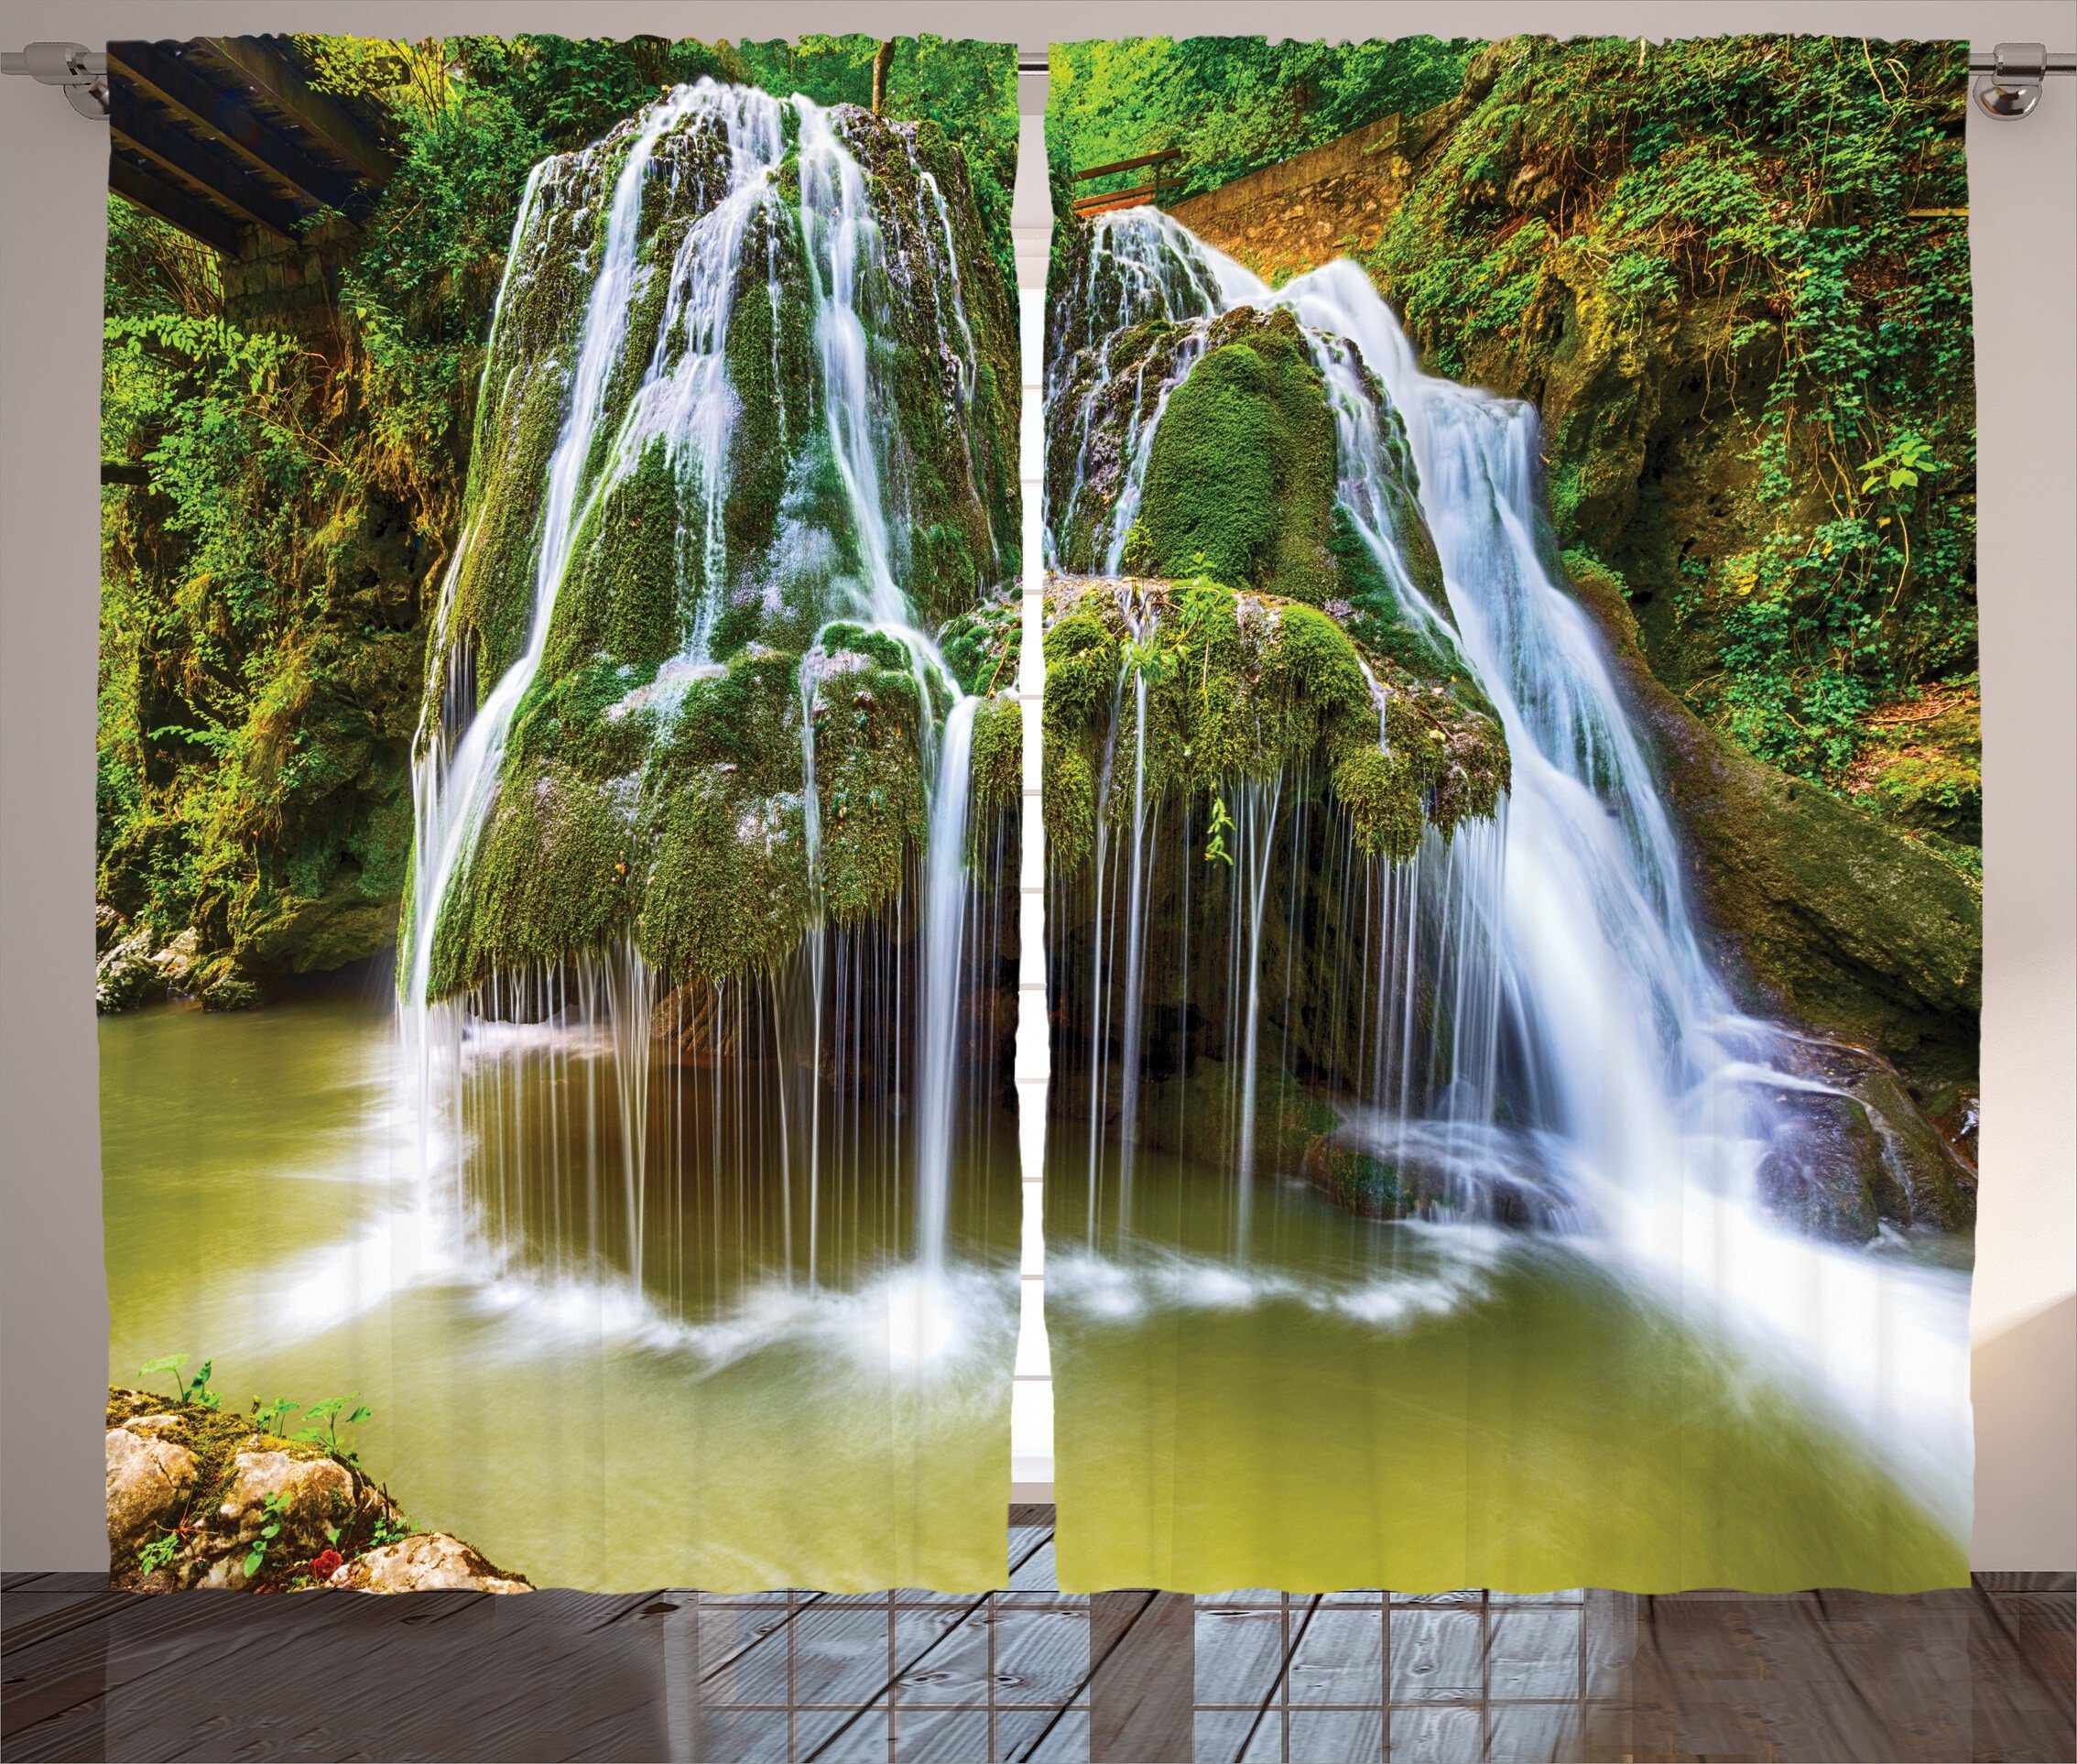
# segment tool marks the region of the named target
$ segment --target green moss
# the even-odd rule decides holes
[[[1401,757],[1373,747],[1349,754],[1336,768],[1332,778],[1335,795],[1350,813],[1364,850],[1397,862],[1410,856],[1418,847],[1427,824],[1423,811],[1423,779],[1419,770]]]
[[[799,943],[810,907],[802,820],[798,798],[746,800],[718,780],[706,780],[701,787],[671,801],[659,827],[636,936],[644,955],[661,974],[680,980],[694,976],[717,979],[769,970]]]
[[[1136,619],[1145,635],[1132,636],[1114,589],[1089,589],[1060,606],[1047,638],[1045,802],[1052,868],[1057,876],[1071,876],[1093,844],[1096,814],[1118,821],[1130,813],[1136,765],[1154,798],[1214,796],[1234,777],[1328,775],[1365,850],[1397,860],[1410,855],[1428,825],[1447,835],[1463,820],[1491,815],[1508,778],[1505,741],[1491,712],[1445,677],[1423,680],[1384,655],[1366,655],[1333,618],[1312,607],[1201,582],[1138,584]],[[1108,769],[1109,800],[1098,803],[1096,782]]]
[[[728,440],[728,488],[721,517],[729,558],[743,560],[762,554],[774,538],[796,452],[822,419],[811,324],[813,302],[801,265],[799,222],[791,208],[761,211],[754,224],[759,235],[746,242],[728,328],[725,356],[730,385],[737,404]],[[696,552],[705,538],[697,528],[688,536]],[[706,592],[719,593],[724,584],[711,582]],[[769,266],[777,266],[777,281],[767,281]]]
[[[430,988],[434,997],[469,989],[495,973],[558,965],[571,953],[600,949],[629,929],[635,899],[639,840],[630,820],[594,781],[552,762],[538,770],[510,771],[465,873],[448,891],[434,934]]]
[[[1475,684],[1462,660],[1408,621],[1397,589],[1362,537],[1344,506],[1337,502],[1332,513],[1330,549],[1341,578],[1341,593],[1354,609],[1350,629],[1368,647],[1389,656],[1411,672],[1430,677],[1449,676],[1463,688]],[[1452,616],[1446,588],[1431,539],[1416,506],[1398,530],[1398,551],[1414,585],[1444,618]]]
[[[981,696],[1015,685],[1021,649],[1023,612],[1015,594],[1006,594],[948,623],[940,633],[940,647],[947,665],[965,692]]]
[[[1354,643],[1332,620],[1308,605],[1281,607],[1274,641],[1264,646],[1255,692],[1277,726],[1264,727],[1265,718],[1258,717],[1258,739],[1283,757],[1317,751],[1331,757],[1343,748],[1368,739],[1376,711]]]
[[[911,658],[906,646],[896,636],[840,619],[825,625],[820,637],[821,646],[827,653],[850,652],[866,657],[880,670],[906,675],[911,667]]]
[[[1077,750],[1048,745],[1043,757],[1041,806],[1046,835],[1049,869],[1059,878],[1077,874],[1094,845],[1096,821],[1095,780],[1088,762]]]
[[[855,923],[878,911],[901,890],[909,852],[920,846],[927,828],[926,795],[918,757],[919,707],[914,681],[905,670],[869,666],[826,675],[818,684],[814,707],[817,784],[821,808],[822,898],[830,919],[840,924]]]
[[[1023,770],[1023,707],[1012,692],[987,700],[976,712],[972,735],[971,760],[973,801],[976,823],[984,815],[1014,807],[1021,795]]]
[[[1293,317],[1280,309],[1244,329],[1238,339],[1210,349],[1171,395],[1149,451],[1140,512],[1126,556],[1134,569],[1158,577],[1202,573],[1220,582],[1318,604],[1333,593],[1335,575],[1331,549],[1336,440],[1324,387]]]
[[[654,663],[639,668],[601,657],[534,690],[516,715],[507,751],[518,764],[557,758],[589,779],[604,780],[628,772],[640,766],[651,728],[651,719],[645,713],[612,714],[624,699],[656,677]]]
[[[648,445],[636,462],[593,503],[574,537],[571,563],[556,598],[552,625],[537,679],[555,676],[602,652],[620,661],[652,667],[680,649],[682,626],[680,572],[680,485],[661,440]]]

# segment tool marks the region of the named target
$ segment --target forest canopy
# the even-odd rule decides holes
[[[1217,38],[1155,38],[1054,45],[1046,138],[1053,177],[1169,147],[1180,151],[1179,195],[1208,190],[1325,142],[1387,114],[1418,113],[1457,94],[1474,42],[1418,37],[1350,44]],[[1144,173],[1121,174],[1076,187],[1078,195],[1128,185]]]

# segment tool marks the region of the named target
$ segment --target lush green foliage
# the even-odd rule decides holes
[[[1009,230],[1018,134],[1014,50],[1007,45],[949,39],[926,34],[893,39],[884,113],[897,118],[936,122],[963,155],[986,233],[1006,283],[1014,286],[1016,273]],[[777,93],[798,92],[821,103],[871,103],[873,62],[883,44],[872,37],[806,34],[794,41],[743,42],[735,48],[750,80]]]
[[[1163,175],[1179,179],[1179,194],[1209,189],[1327,141],[1384,115],[1419,112],[1455,94],[1472,44],[1419,37],[1343,45],[1256,38],[1144,38],[1057,45],[1052,49],[1046,137],[1058,195],[1068,173],[1165,148],[1180,148],[1183,158]],[[1136,184],[1148,175],[1140,169],[1074,186],[1077,195]]]
[[[1813,37],[1669,42],[1510,40],[1484,53],[1368,262],[1439,369],[1537,396],[1550,422],[1550,503],[1561,539],[1606,552],[1636,588],[1667,593],[1697,655],[1675,682],[1749,749],[1795,773],[1842,784],[1868,740],[1871,713],[1974,667],[1974,430],[1961,48]],[[1701,480],[1688,504],[1637,485],[1647,473]],[[1640,457],[1659,436],[1679,452]]]

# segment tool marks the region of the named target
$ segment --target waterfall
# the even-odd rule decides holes
[[[966,838],[972,729],[979,700],[962,695],[947,716],[925,859],[928,879],[923,901],[922,1032],[920,1043],[916,1181],[918,1260],[928,1274],[938,1274],[943,1267],[961,1051],[957,1035],[968,890]]]
[[[414,769],[417,844],[400,994],[423,1096],[422,1167],[470,1170],[448,1205],[472,1250],[489,1269],[626,1285],[635,1301],[691,1316],[725,1290],[767,1277],[756,1247],[768,1209],[780,1284],[854,1284],[900,1252],[935,1286],[952,1260],[953,1176],[963,1149],[964,1071],[986,1051],[969,1039],[962,994],[995,978],[995,926],[976,923],[970,767],[976,713],[930,635],[942,614],[908,590],[911,540],[962,495],[982,570],[1002,575],[980,469],[980,330],[1000,321],[993,263],[974,263],[969,195],[926,167],[913,129],[852,110],[704,81],[673,91],[589,148],[543,162],[529,177],[494,311],[463,536],[442,589]],[[651,1020],[669,985],[626,942],[504,972],[443,999],[443,917],[471,906],[476,866],[503,801],[576,787],[529,766],[523,730],[569,669],[611,662],[602,639],[563,635],[609,573],[613,501],[659,457],[675,502],[676,648],[604,714],[652,732],[636,768],[593,786],[628,827],[670,803],[653,767],[691,691],[772,648],[722,636],[722,615],[748,607],[777,633],[810,633],[788,715],[799,719],[799,778],[741,838],[796,816],[806,868],[806,931],[776,971],[726,978],[671,1002],[672,1067],[652,1041]],[[900,645],[913,686],[926,842],[880,923],[834,923],[823,890],[831,840],[819,795],[816,721],[825,683],[860,658],[826,655],[823,635],[858,626]],[[956,382],[942,419],[945,488],[924,506],[891,382],[898,333]],[[504,582],[522,550],[529,592],[503,669],[475,702],[484,649],[482,581]],[[892,1314],[889,1352],[928,1358],[944,1335],[943,1307],[926,1290]],[[769,539],[742,541],[735,498],[754,472],[786,475],[768,499]],[[698,1208],[738,1234],[735,1267],[686,1244]],[[532,495],[538,518],[516,540],[510,499]],[[532,468],[524,446],[546,412],[553,440]],[[898,180],[876,175],[885,155],[902,156]]]
[[[580,332],[566,417],[548,469],[526,647],[481,705],[444,768],[421,768],[419,778],[420,840],[415,854],[415,898],[408,972],[410,998],[423,1002],[430,988],[434,939],[440,906],[481,826],[515,716],[541,662],[570,550],[581,480],[593,447],[607,376],[625,334],[634,265],[636,227],[647,161],[663,129],[683,113],[683,100],[676,99],[649,112],[614,180],[604,240]],[[528,176],[493,320],[494,341],[530,224],[539,212],[544,173],[554,162],[545,161]]]
[[[1540,490],[1536,410],[1425,373],[1397,321],[1358,264],[1338,260],[1274,289],[1159,212],[1139,208],[1097,218],[1082,298],[1093,316],[1049,373],[1049,435],[1086,434],[1116,336],[1150,319],[1184,326],[1159,400],[1189,374],[1206,324],[1236,307],[1285,308],[1298,320],[1326,387],[1338,434],[1338,505],[1395,593],[1407,623],[1466,670],[1495,710],[1509,744],[1513,784],[1495,823],[1428,839],[1405,866],[1370,875],[1302,819],[1277,832],[1286,849],[1271,866],[1254,849],[1260,804],[1244,800],[1229,940],[1228,1018],[1244,1025],[1243,1127],[1234,1156],[1244,1238],[1253,1157],[1262,894],[1321,876],[1363,911],[1316,931],[1346,953],[1319,1015],[1334,1028],[1330,1060],[1353,1097],[1345,1135],[1470,1203],[1503,1192],[1530,1218],[1621,1264],[1671,1307],[1784,1349],[1836,1408],[1892,1457],[1967,1453],[1966,1416],[1942,1415],[1967,1388],[1954,1294],[1866,1254],[1802,1237],[1767,1214],[1755,1177],[1771,1139],[1787,1128],[1772,1104],[1785,1034],[1734,1009],[1703,950],[1662,790],[1618,691],[1603,641],[1553,572]],[[1389,410],[1402,421],[1450,604],[1430,602],[1400,553],[1387,474]],[[1113,521],[1129,527],[1151,440],[1131,422],[1110,439],[1125,466]],[[1966,1476],[1913,1463],[1898,1465],[1932,1505],[1948,1509]],[[1068,504],[1049,509],[1057,561],[1088,477],[1077,467]],[[1098,519],[1093,561],[1115,574],[1124,533]],[[1101,885],[1093,942],[1113,936]],[[1107,1053],[1096,1051],[1090,1081],[1101,1095]]]

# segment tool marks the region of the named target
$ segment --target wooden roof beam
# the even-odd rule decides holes
[[[239,157],[180,131],[162,113],[152,111],[129,85],[117,83],[110,92],[110,118],[113,135],[140,155],[202,188],[216,201],[235,211],[236,216],[287,240],[298,237],[303,212],[245,168]]]
[[[372,129],[334,96],[312,90],[301,65],[276,47],[277,38],[243,37],[200,38],[209,53],[242,75],[253,90],[313,136],[378,189],[386,184],[396,169],[396,158]]]
[[[110,189],[226,257],[237,256],[240,245],[239,228],[229,218],[179,189],[152,169],[133,163],[120,147],[111,156],[109,183]]]
[[[136,41],[109,43],[107,51],[113,88],[126,81],[236,150],[250,164],[280,179],[314,204],[345,213],[359,207],[360,182],[350,175],[321,162],[295,142],[256,116],[233,93],[222,91],[158,45]]]

